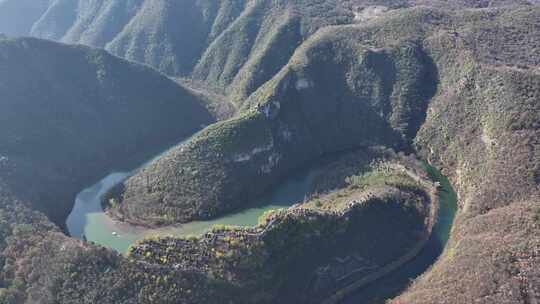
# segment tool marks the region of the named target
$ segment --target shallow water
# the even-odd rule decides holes
[[[130,245],[136,241],[154,235],[164,235],[183,236],[200,235],[210,230],[214,225],[256,226],[259,218],[266,211],[289,207],[304,200],[305,195],[309,193],[314,175],[314,171],[305,170],[286,179],[270,193],[251,205],[255,207],[232,213],[228,215],[209,221],[198,221],[189,223],[176,227],[168,227],[157,229],[149,229],[116,222],[103,212],[101,204],[101,197],[110,189],[127,178],[131,174],[118,172],[110,174],[94,185],[81,191],[76,198],[75,205],[66,222],[69,234],[74,237],[81,239],[85,236],[87,240],[116,250],[120,252],[126,252]]]

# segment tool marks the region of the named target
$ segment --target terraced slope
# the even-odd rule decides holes
[[[69,46],[33,38],[0,40],[0,173],[0,177],[21,200],[30,202],[36,209],[46,212],[57,224],[62,225],[73,203],[73,198],[83,185],[89,184],[112,168],[129,168],[198,130],[202,124],[210,123],[212,118],[199,99],[177,84],[151,69],[122,60],[102,51],[79,46]]]

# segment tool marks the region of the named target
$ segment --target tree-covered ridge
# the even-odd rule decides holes
[[[103,301],[111,303],[127,303],[151,301],[157,292],[172,298],[179,298],[177,287],[184,286],[183,290],[190,290],[194,285],[215,284],[194,273],[181,273],[133,263],[104,248],[100,248],[69,238],[60,229],[71,209],[75,193],[111,168],[128,169],[183,139],[213,120],[200,99],[176,83],[152,69],[117,58],[104,51],[80,46],[71,46],[32,38],[0,39],[0,169],[0,303],[94,303]],[[176,285],[170,285],[165,289],[155,281],[156,273],[169,272]],[[192,296],[182,295],[184,299],[207,299],[194,292]],[[158,287],[142,293],[139,287],[152,285]],[[118,289],[102,292],[115,283]],[[220,304],[220,294],[211,297]]]
[[[527,235],[534,235],[538,229],[535,218],[539,193],[538,130],[538,60],[540,56],[535,37],[540,29],[538,7],[517,7],[452,12],[426,8],[394,11],[362,25],[349,25],[326,28],[316,33],[299,48],[287,66],[250,96],[241,115],[204,130],[183,146],[173,150],[127,181],[123,198],[134,215],[140,202],[140,217],[165,222],[192,216],[210,216],[222,208],[233,208],[247,196],[270,185],[294,166],[348,144],[361,145],[373,135],[375,141],[404,137],[403,147],[411,140],[424,157],[444,169],[458,189],[462,209],[445,257],[424,277],[403,298],[415,302],[443,301],[448,291],[436,294],[429,291],[432,275],[447,283],[435,285],[442,291],[449,286],[462,286],[467,292],[460,295],[452,288],[453,297],[464,300],[484,292],[499,300],[517,301],[520,297],[534,295],[536,252],[537,244]],[[381,111],[381,123],[398,137],[387,136],[372,124],[365,127],[366,133],[354,136],[369,119],[352,119],[351,133],[346,133],[347,123],[332,107],[354,101],[360,103],[365,95],[369,96],[358,112],[344,111],[347,115],[375,110]],[[499,267],[507,260],[516,260],[511,265],[520,276],[522,293],[509,293],[501,282],[513,281],[516,276]],[[495,274],[500,280],[492,284],[476,286],[474,273],[466,271],[467,267],[476,269],[481,275]],[[418,80],[426,63],[430,65],[429,76],[437,81],[435,90]],[[505,238],[503,228],[490,231],[485,223],[498,222],[501,226],[513,225],[513,239]],[[385,67],[395,67],[394,79],[378,79],[376,71]],[[472,257],[497,251],[502,255],[480,264]],[[425,109],[418,111],[419,96],[426,96]],[[162,197],[168,198],[165,209],[156,208]],[[150,192],[140,192],[142,182],[149,182]],[[350,87],[358,93],[341,97]],[[510,214],[508,218],[494,218],[501,212]],[[176,204],[182,204],[182,213],[175,213]],[[496,248],[504,237],[506,248]],[[479,239],[484,244],[481,248],[472,244]],[[370,62],[376,62],[374,71],[368,70]],[[250,180],[249,185],[229,181]],[[483,239],[482,234],[490,234],[490,239]],[[467,240],[467,247],[459,240]]]
[[[250,77],[241,80],[254,89],[238,117],[213,125],[153,163],[127,181],[124,194],[134,203],[119,205],[144,220],[161,224],[195,216],[212,216],[248,201],[241,194],[254,197],[299,165],[328,152],[366,144],[387,143],[417,151],[449,176],[459,195],[460,209],[448,246],[438,262],[397,298],[394,303],[533,303],[538,300],[540,211],[539,170],[539,50],[540,12],[537,6],[446,11],[427,7],[390,11],[361,24],[326,27],[307,38],[284,68],[271,65],[279,73],[257,78],[266,84],[259,88]],[[27,206],[46,207],[49,217],[61,223],[71,204],[75,192],[110,168],[110,164],[125,161],[142,146],[160,150],[167,144],[162,135],[188,134],[175,117],[185,110],[166,107],[167,114],[137,98],[144,95],[147,100],[175,100],[186,93],[155,71],[122,61],[104,52],[29,39],[14,40],[1,40],[0,63],[0,94],[1,118],[19,129],[0,128],[0,232],[0,302],[15,303],[215,303],[239,302],[245,295],[228,282],[193,269],[180,271],[149,255],[140,256],[152,263],[125,259],[108,250],[68,238],[45,217]],[[113,125],[122,111],[109,112],[111,103],[124,110],[140,109],[132,115],[152,114],[159,127],[148,133],[146,128],[157,124],[139,124],[135,118],[122,128]],[[402,176],[387,176],[383,171],[349,178],[350,187],[381,186],[381,181],[402,181]],[[493,3],[512,4],[516,1],[416,1],[447,6],[465,5],[483,7]],[[278,23],[277,37],[289,37],[289,27],[305,19],[286,14],[285,24]],[[326,203],[340,201],[339,193],[314,197],[310,204],[315,208],[328,207]],[[39,108],[19,107],[17,95],[42,102]],[[129,94],[134,76],[140,77],[138,89],[152,83],[151,89]],[[66,119],[74,112],[93,123],[83,126]],[[119,107],[122,96],[148,107]],[[174,113],[169,126],[183,129],[171,133],[161,116]],[[44,134],[58,151],[40,149]],[[102,126],[98,133],[112,136],[99,140],[92,136],[96,124]],[[54,111],[77,104],[82,103],[80,112]],[[22,123],[30,114],[35,123],[27,130]],[[158,253],[169,245],[157,241]],[[244,36],[230,38],[243,46]],[[431,82],[424,81],[426,63],[429,73]],[[18,4],[11,0],[3,0],[0,6]],[[177,254],[179,264],[192,262]],[[43,119],[40,112],[52,114],[53,119]],[[134,128],[145,136],[132,138]],[[62,145],[63,137],[77,145]],[[158,139],[156,146],[140,143]],[[336,121],[336,112],[349,119]],[[231,58],[249,59],[232,52]],[[272,35],[264,36],[263,42],[273,41]],[[62,71],[52,76],[49,70]],[[53,102],[68,100],[67,105]],[[328,17],[319,11],[313,15]],[[193,210],[209,210],[201,214]]]
[[[34,207],[48,214],[54,222],[63,226],[64,220],[71,208],[73,195],[83,186],[90,183],[112,168],[125,169],[143,161],[166,147],[177,143],[213,120],[198,97],[154,70],[115,57],[104,51],[81,46],[70,46],[33,38],[0,40],[0,139],[0,177],[19,199],[32,203]]]
[[[406,158],[400,159],[389,154],[389,161],[378,158],[358,159],[352,164],[354,175],[345,178],[349,170],[343,164],[353,157],[340,157],[318,172],[318,179],[333,183],[329,179],[340,173],[342,187],[316,196],[291,208],[267,213],[259,221],[259,225],[253,228],[219,227],[201,237],[184,238],[166,237],[148,238],[131,247],[129,256],[152,264],[165,265],[180,270],[197,269],[210,277],[225,281],[239,289],[235,300],[244,303],[311,303],[328,297],[354,281],[375,275],[396,261],[403,258],[421,247],[429,236],[435,220],[438,201],[436,194],[436,184],[430,180],[417,161]],[[339,269],[344,266],[339,263],[346,264],[348,268],[343,274]],[[372,177],[382,175],[387,179],[379,178],[376,182]],[[367,156],[363,151],[352,156]]]
[[[299,45],[320,28],[333,25],[363,23],[387,10],[418,6],[427,6],[443,8],[479,8],[534,3],[534,1],[516,0],[483,1],[473,0],[449,1],[399,0],[330,0],[316,1],[296,0],[292,1],[254,0],[205,0],[185,1],[163,0],[77,0],[31,1],[3,0],[0,6],[0,31],[14,36],[27,35],[70,43],[78,43],[106,49],[115,55],[149,65],[169,75],[193,78],[202,82],[213,90],[230,96],[231,100],[240,104],[261,85],[268,80],[283,67]]]
[[[257,227],[246,229],[216,227],[213,232],[200,238],[177,239],[171,238],[148,239],[134,246],[127,258],[100,246],[66,237],[42,215],[25,207],[24,203],[15,202],[4,193],[0,213],[0,232],[2,236],[2,276],[0,280],[0,300],[4,303],[31,303],[37,301],[48,303],[220,303],[232,301],[236,303],[273,303],[277,300],[287,302],[310,301],[315,297],[324,297],[336,290],[317,284],[317,269],[333,263],[335,254],[344,259],[353,254],[360,270],[369,259],[368,271],[373,272],[386,264],[403,255],[421,241],[420,236],[429,234],[433,216],[428,213],[437,206],[427,194],[435,189],[428,179],[423,184],[402,175],[402,167],[421,174],[422,170],[415,162],[403,162],[389,154],[384,157],[403,167],[378,165],[374,168],[396,176],[400,182],[387,184],[385,188],[357,188],[353,185],[346,186],[332,195],[340,193],[340,199],[350,203],[335,205],[336,201],[330,196],[316,207],[309,200],[299,207],[267,214]],[[341,174],[344,186],[349,165],[339,165],[344,159],[350,162],[352,158],[340,158],[319,172],[318,181],[329,179],[328,173]],[[373,153],[357,153],[356,156],[368,157],[354,163],[353,172],[359,173],[371,170],[369,164]],[[310,278],[312,283],[296,279],[287,272],[293,265],[298,268],[298,274]],[[374,224],[384,224],[376,237],[370,233],[358,234],[358,231],[370,231]],[[310,252],[315,248],[320,248],[318,255],[309,260],[304,259],[306,252]],[[381,217],[396,222],[394,226],[385,225],[386,221],[376,219]],[[298,294],[295,286],[309,289]],[[402,233],[394,233],[397,226]],[[260,270],[267,274],[261,277]],[[387,243],[388,238],[396,239]]]
[[[180,222],[213,217],[223,212],[241,207],[265,191],[280,178],[295,168],[326,154],[377,144],[384,144],[402,148],[406,146],[420,125],[430,96],[434,93],[436,77],[429,59],[418,44],[406,43],[387,50],[373,50],[351,41],[329,38],[328,43],[315,39],[299,50],[284,69],[249,98],[246,110],[237,117],[214,125],[198,133],[186,144],[173,149],[126,181],[121,192],[117,197],[119,216],[128,221],[156,224]]]
[[[162,303],[221,303],[230,299],[229,293],[233,291],[229,287],[224,289],[224,284],[209,278],[196,271],[179,271],[173,268],[134,261],[126,258],[108,249],[92,245],[66,236],[55,227],[42,215],[37,214],[21,205],[2,205],[0,209],[0,231],[1,237],[0,248],[2,252],[0,263],[2,270],[0,278],[0,302],[4,304],[34,303],[154,303],[158,300]]]

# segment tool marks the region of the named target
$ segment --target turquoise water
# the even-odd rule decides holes
[[[284,180],[275,190],[253,204],[254,207],[240,211],[209,221],[198,221],[185,224],[175,227],[166,227],[158,229],[150,229],[133,226],[113,221],[108,215],[104,213],[101,204],[101,197],[110,189],[127,178],[131,174],[117,172],[108,175],[97,183],[82,191],[77,195],[74,207],[66,222],[69,234],[74,237],[82,239],[83,235],[87,240],[116,250],[120,252],[126,252],[130,245],[136,241],[154,235],[164,235],[183,236],[200,235],[210,230],[214,225],[256,226],[259,218],[266,211],[289,207],[304,200],[305,195],[309,193],[315,171],[304,171]]]
[[[189,236],[202,234],[209,230],[215,225],[255,226],[259,218],[266,211],[288,207],[304,200],[305,195],[310,192],[316,171],[310,171],[304,170],[289,178],[284,180],[275,190],[253,204],[255,207],[233,213],[214,220],[187,223],[178,227],[167,227],[159,229],[151,229],[136,227],[112,221],[102,210],[100,199],[108,190],[128,177],[131,173],[113,173],[107,176],[97,183],[81,191],[77,196],[74,209],[67,219],[67,225],[70,235],[79,238],[85,236],[87,240],[116,250],[120,252],[126,252],[130,245],[143,238],[155,235]],[[436,261],[443,251],[449,237],[457,208],[457,197],[447,178],[431,166],[425,164],[429,174],[441,184],[439,212],[433,233],[425,247],[418,256],[395,272],[360,289],[355,293],[345,299],[344,303],[358,304],[367,303],[374,304],[383,303],[388,299],[395,297],[407,287],[411,281],[423,273]]]

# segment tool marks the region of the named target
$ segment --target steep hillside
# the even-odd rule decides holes
[[[532,237],[538,233],[539,172],[538,139],[539,48],[536,36],[540,33],[539,8],[522,8],[461,11],[455,14],[426,8],[391,12],[364,25],[335,27],[320,31],[300,47],[287,66],[248,99],[244,114],[204,130],[187,143],[169,152],[126,181],[120,199],[119,214],[127,220],[156,224],[210,217],[238,207],[265,189],[293,168],[326,153],[352,147],[389,141],[403,148],[411,139],[424,157],[444,169],[458,189],[461,208],[446,255],[399,300],[414,303],[452,302],[454,298],[462,302],[485,295],[497,302],[514,302],[536,295],[538,252],[538,240]],[[486,284],[476,285],[479,275],[499,278]],[[496,223],[501,228],[491,229],[489,223]],[[494,252],[498,253],[490,259],[482,259]],[[507,239],[504,230],[513,236]]]
[[[297,47],[320,28],[332,25],[363,23],[390,10],[420,5],[453,9],[473,7],[477,8],[531,3],[535,1],[518,0],[479,1],[475,0],[450,1],[418,0],[332,0],[314,1],[233,0],[215,1],[207,0],[185,1],[159,0],[132,0],[126,1],[82,0],[20,1],[4,0],[0,4],[0,15],[0,31],[12,35],[28,35],[71,43],[78,43],[106,49],[118,56],[150,65],[168,75],[187,77],[203,83],[217,93],[226,95],[237,104],[242,104],[247,97],[275,75],[286,63]]]
[[[404,43],[393,48],[373,50],[347,38],[316,35],[296,53],[287,67],[255,93],[247,102],[249,107],[238,117],[212,126],[198,134],[188,143],[178,147],[152,163],[126,182],[123,194],[118,198],[120,215],[127,220],[162,222],[169,223],[210,217],[241,206],[263,192],[289,171],[322,155],[362,146],[385,144],[403,148],[412,138],[422,122],[429,98],[434,94],[437,78],[430,60],[418,44]]]
[[[91,1],[76,1],[56,0],[50,2],[48,9],[32,27],[30,35],[41,38],[59,40],[69,43],[79,43],[91,46],[99,47],[103,47],[121,32],[124,27],[134,16],[137,12],[144,0],[110,1],[97,0]]]
[[[141,8],[131,21],[126,25],[122,32],[109,43],[107,47],[113,53],[129,59],[149,64],[168,74],[175,75],[184,75],[189,74],[201,54],[211,41],[243,10],[244,1],[212,1],[206,0],[184,1],[157,0],[159,1],[145,1]]]
[[[309,9],[303,22],[304,30],[311,33],[319,26],[331,23],[340,15],[346,14],[345,10],[338,11],[336,17],[332,16],[338,1],[330,0],[314,5],[300,1],[288,2],[230,0],[222,1],[199,0],[195,1],[147,0],[113,1],[95,0],[80,0],[74,1],[58,0],[37,2],[4,0],[0,4],[0,13],[6,14],[6,18],[1,18],[0,31],[12,35],[29,35],[71,43],[79,43],[100,47],[105,47],[113,53],[129,59],[149,64],[166,73],[173,75],[189,75],[199,59],[204,57],[205,62],[213,60],[230,60],[233,65],[243,65],[250,56],[250,50],[255,48],[255,44],[261,42],[257,48],[264,49],[271,42],[264,35],[271,37],[283,27],[281,24],[273,24],[282,14],[294,8],[299,12]],[[289,52],[283,52],[282,66],[300,41],[298,37],[291,37]],[[230,56],[222,52],[229,52],[228,47],[237,55]],[[223,32],[229,32],[223,36],[240,35],[235,37],[220,37]],[[229,41],[229,46],[217,41]],[[268,71],[267,78],[272,77],[272,71]],[[234,72],[233,77],[239,71],[233,66]],[[313,25],[311,19],[321,24]],[[236,40],[242,37],[248,41]],[[252,29],[253,22],[258,24]],[[206,54],[217,52],[222,54]]]
[[[74,195],[83,186],[92,182],[112,168],[131,168],[156,153],[190,135],[202,126],[213,120],[199,99],[172,81],[151,69],[127,62],[102,51],[76,46],[69,46],[37,39],[0,39],[0,168],[0,177],[21,200],[31,202],[34,207],[47,213],[56,223],[63,225],[65,217],[70,211]]]
[[[295,1],[254,1],[221,36],[217,37],[204,53],[193,72],[193,78],[201,80],[219,90],[226,90],[236,102],[241,103],[245,98],[276,73],[285,65],[294,51],[305,39],[319,28],[327,25],[349,23],[353,21],[353,14],[349,7],[338,1],[323,1],[316,3],[299,0]]]
[[[457,35],[443,33],[429,40],[435,60],[445,71],[441,83],[441,93],[434,98],[429,115],[417,138],[417,145],[425,157],[446,170],[458,190],[461,209],[446,253],[433,269],[418,280],[406,294],[397,299],[394,303],[458,303],[478,299],[478,303],[536,303],[540,298],[540,238],[540,123],[540,47],[534,37],[540,35],[540,11],[525,9],[502,13],[487,24],[481,21],[474,22],[471,31],[459,31]],[[470,52],[462,53],[463,47],[477,45]]]
[[[49,222],[43,215],[25,208],[23,204],[13,204],[13,200],[6,201],[2,194],[0,201],[0,261],[0,304],[39,303],[74,303],[83,304],[106,303],[181,303],[206,303],[213,304],[226,303],[232,299],[230,294],[235,291],[234,286],[226,285],[194,270],[182,270],[139,262],[124,257],[110,250],[67,237]]]
[[[459,209],[448,244],[438,261],[413,283],[395,292],[392,303],[536,303],[540,301],[540,102],[540,8],[532,6],[484,8],[518,3],[514,1],[417,1],[410,3],[391,1],[351,1],[345,2],[317,1],[323,10],[309,10],[305,1],[290,1],[291,6],[269,11],[284,17],[269,16],[265,1],[245,3],[204,49],[204,57],[220,67],[195,60],[199,87],[209,82],[227,94],[243,96],[238,116],[211,125],[140,170],[109,195],[112,214],[131,222],[158,225],[212,217],[243,206],[297,168],[334,152],[380,144],[416,153],[446,173],[458,193]],[[0,303],[275,303],[276,295],[295,300],[304,295],[296,290],[307,278],[287,283],[287,278],[295,278],[307,257],[316,257],[334,241],[354,247],[360,243],[341,238],[346,219],[332,217],[351,202],[348,192],[337,191],[315,197],[303,206],[271,215],[255,230],[220,228],[203,237],[181,239],[172,237],[149,239],[133,247],[128,257],[119,256],[106,249],[67,237],[42,214],[30,208],[40,208],[59,223],[65,216],[65,208],[82,186],[116,166],[127,167],[191,133],[211,119],[199,99],[155,71],[120,60],[100,51],[31,39],[0,40]],[[385,205],[375,199],[362,223],[375,218],[382,205],[388,208],[381,213],[393,215],[352,230],[354,237],[381,232],[385,238],[394,238],[412,226],[420,227],[424,209],[393,199]],[[403,181],[403,176],[380,176],[378,172],[351,177],[351,191]],[[284,40],[302,37],[291,58],[273,58],[280,53],[263,51],[285,48]],[[344,7],[345,17],[363,22],[335,26],[344,20],[325,14]],[[394,10],[362,7],[368,4],[396,5]],[[423,7],[401,9],[397,7],[425,3],[446,9]],[[163,9],[166,2],[156,1],[156,8],[145,1],[140,7]],[[366,300],[359,294],[345,301],[356,303]],[[263,77],[241,77],[264,69]],[[280,233],[264,234],[265,224]],[[335,24],[316,32],[317,24]],[[229,40],[234,47],[220,47]],[[369,299],[380,304],[388,299]],[[461,6],[482,8],[461,10]],[[241,29],[255,29],[249,35]],[[393,242],[376,244],[391,247]],[[295,12],[295,4],[305,11]],[[275,258],[282,254],[290,259]]]

